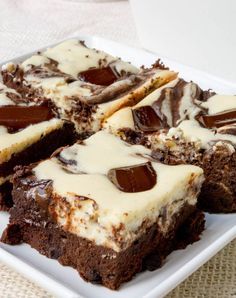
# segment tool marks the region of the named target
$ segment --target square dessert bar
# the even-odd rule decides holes
[[[164,163],[171,164],[188,163],[202,167],[206,178],[201,191],[199,199],[199,207],[210,212],[236,212],[236,190],[235,186],[236,180],[236,96],[224,95],[218,95],[210,91],[204,91],[196,84],[192,82],[186,82],[182,79],[178,78],[153,92],[133,107],[128,107],[120,110],[108,118],[104,126],[109,130],[132,143],[138,144],[142,143],[156,151],[155,157]]]
[[[14,171],[14,167],[18,165],[26,165],[44,158],[49,157],[54,150],[61,146],[71,143],[75,140],[75,134],[73,125],[57,118],[49,102],[45,101],[41,102],[36,98],[24,98],[16,91],[7,87],[0,83],[0,210],[6,210],[11,207],[12,203],[11,194],[12,185],[10,179]]]
[[[79,134],[89,134],[98,131],[101,127],[102,121],[123,106],[135,104],[154,89],[168,82],[176,77],[176,73],[165,68],[162,64],[158,62],[150,68],[137,68],[129,63],[125,62],[102,51],[89,48],[81,41],[72,39],[64,42],[35,55],[18,65],[9,63],[3,67],[2,73],[4,82],[7,86],[15,89],[26,96],[34,94],[51,100],[57,108],[62,118],[73,121]]]
[[[88,138],[56,152],[53,157],[37,164],[19,169],[13,180],[14,185],[13,196],[14,205],[10,212],[10,222],[2,237],[2,241],[11,244],[26,242],[43,254],[51,258],[57,259],[61,264],[74,267],[86,281],[100,283],[112,289],[117,289],[124,282],[128,281],[137,273],[146,269],[153,270],[161,266],[165,258],[172,250],[184,247],[188,244],[196,241],[204,228],[204,214],[196,208],[197,199],[203,180],[203,172],[201,168],[191,165],[166,165],[156,161],[152,157],[152,151],[140,145],[131,145],[117,137],[104,131],[100,131]]]

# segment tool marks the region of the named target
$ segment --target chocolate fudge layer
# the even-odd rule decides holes
[[[204,170],[206,179],[199,199],[199,206],[203,209],[212,212],[236,212],[236,201],[235,176],[236,168],[235,161],[236,155],[235,151],[236,145],[236,96],[217,95],[209,91],[202,91],[198,85],[192,82],[188,83],[181,79],[176,79],[165,86],[156,90],[132,108],[121,109],[107,120],[105,127],[115,133],[117,133],[130,142],[139,143],[141,142],[155,150],[155,156],[164,162],[172,164],[181,163],[189,163],[201,166]]]
[[[133,66],[129,63],[123,61],[104,52],[88,48],[83,42],[76,40],[68,40],[52,48],[31,57],[19,65],[8,64],[3,67],[3,75],[4,83],[24,94],[25,96],[34,94],[51,99],[57,107],[62,118],[68,119],[74,122],[79,133],[86,131],[90,132],[94,132],[100,129],[102,121],[120,108],[127,105],[134,105],[152,90],[168,82],[176,77],[176,73],[168,70],[161,63],[156,63],[152,68],[148,69],[143,68],[139,69]]]
[[[10,196],[11,188],[10,179],[16,165],[26,165],[44,158],[49,157],[52,152],[59,147],[72,142],[76,139],[73,125],[57,118],[50,105],[43,101],[43,103],[33,101],[28,98],[27,100],[14,90],[0,84],[0,209],[8,209],[11,205],[12,201]]]
[[[129,280],[137,273],[146,268],[153,269],[161,265],[162,261],[173,249],[198,239],[204,225],[204,216],[196,208],[197,199],[203,180],[203,172],[201,168],[190,165],[182,165],[172,166],[162,164],[153,159],[151,150],[139,145],[131,145],[106,132],[102,131],[83,141],[79,142],[56,153],[53,157],[38,164],[18,171],[14,179],[13,198],[15,205],[11,210],[11,216],[10,223],[2,239],[6,242],[12,244],[24,241],[49,257],[58,259],[62,264],[76,268],[84,279],[101,283],[109,288],[116,289],[124,282]]]

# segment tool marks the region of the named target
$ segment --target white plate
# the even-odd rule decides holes
[[[37,283],[58,297],[68,298],[67,297],[105,298],[136,297],[155,298],[164,296],[214,255],[228,243],[236,237],[236,215],[210,215],[206,214],[206,228],[200,241],[194,244],[189,246],[184,250],[180,250],[173,253],[168,257],[162,268],[152,272],[147,271],[139,274],[131,281],[125,284],[117,291],[112,291],[98,285],[94,285],[84,282],[79,276],[76,271],[71,268],[61,266],[57,261],[46,258],[25,244],[16,246],[11,246],[0,244],[0,260],[13,267],[18,271],[33,281]],[[158,58],[155,55],[139,49],[132,48],[110,41],[95,37],[78,36],[77,38],[85,40],[88,45],[109,52],[114,55],[117,55],[139,66],[143,64],[148,66]],[[236,86],[197,70],[181,65],[169,60],[165,59],[165,63],[173,69],[179,71],[181,76],[188,80],[192,80],[200,84],[201,87],[206,89],[211,88],[216,91],[223,93],[236,94]],[[0,212],[0,234],[8,222],[8,214]],[[19,61],[27,57],[32,53],[14,60]]]

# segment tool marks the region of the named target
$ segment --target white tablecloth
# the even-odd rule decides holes
[[[0,0],[0,61],[7,60],[73,35],[85,34],[96,35],[131,45],[135,46],[139,46],[129,5],[127,1],[95,2],[89,1],[81,3],[75,0],[47,0]],[[184,297],[188,298],[193,297],[225,297],[236,298],[236,242],[234,241],[212,260],[204,266],[196,273],[175,290],[171,293],[169,297]],[[24,298],[35,297],[50,297],[48,293],[38,287],[7,267],[0,263],[0,298],[11,298],[20,297]]]

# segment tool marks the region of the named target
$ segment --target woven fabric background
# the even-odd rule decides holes
[[[80,34],[87,34],[96,35],[134,46],[139,46],[129,5],[127,1],[106,1],[99,2],[95,0],[84,1],[80,3],[79,0],[42,0],[38,1],[32,0],[0,0],[0,61],[7,60],[68,37]],[[169,298],[190,298],[194,297],[199,298],[236,298],[236,239],[167,296]],[[0,263],[0,298],[48,298],[52,296],[5,265]]]

